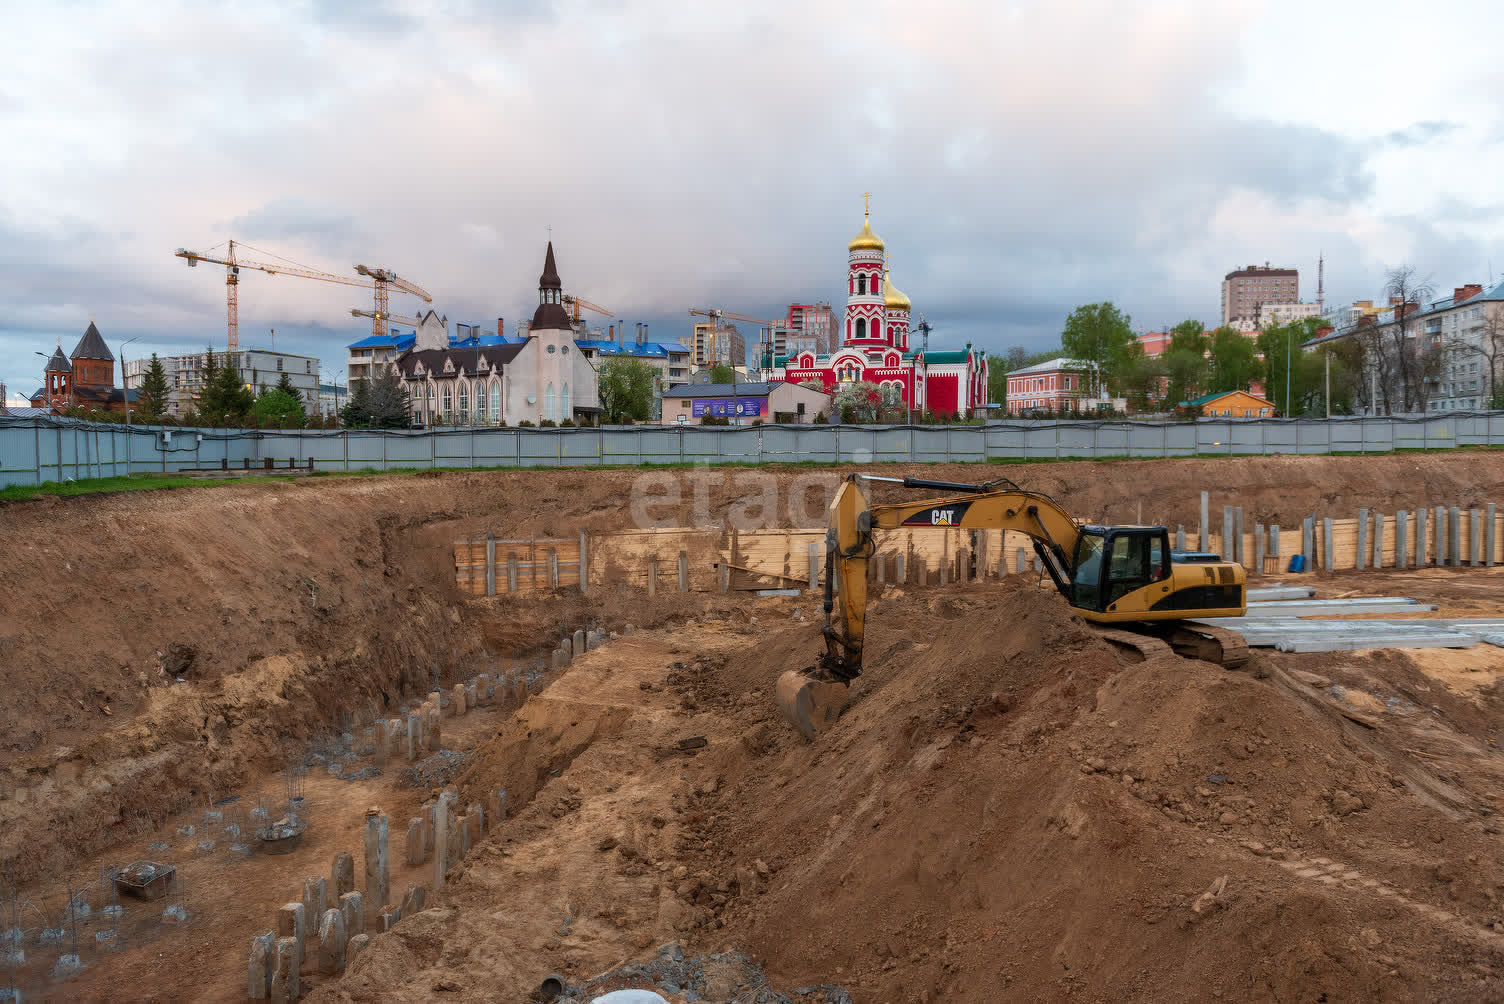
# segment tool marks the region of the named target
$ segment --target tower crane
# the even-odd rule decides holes
[[[224,257],[178,248],[174,255],[185,259],[191,268],[204,262],[226,265],[227,351],[238,351],[238,288],[240,269],[247,268],[273,275],[287,275],[375,290],[375,306],[373,321],[373,333],[380,334],[382,320],[388,316],[387,305],[391,285],[420,297],[426,302],[432,302],[431,296],[419,287],[382,268],[372,269],[362,265],[356,267],[357,273],[370,278],[355,278],[324,272],[291,262],[274,263],[258,261],[237,257],[235,240],[229,240]]]
[[[374,281],[375,303],[372,319],[372,335],[381,336],[383,322],[390,319],[388,308],[389,292],[392,287],[420,298],[426,303],[432,303],[432,296],[415,284],[399,277],[394,271],[380,267],[369,267],[363,264],[355,266],[357,274],[368,276]]]
[[[237,257],[235,240],[230,240],[224,258],[180,248],[176,249],[175,256],[185,259],[190,267],[195,267],[201,262],[226,265],[227,341],[228,352],[235,352],[238,348],[238,286],[240,270],[245,267],[274,275],[288,275],[347,285],[371,288],[372,282],[319,271],[291,263],[270,263],[254,261]]]
[[[737,320],[772,329],[782,322],[756,318],[751,316],[717,309],[703,310],[692,308],[688,310],[691,316],[702,316],[710,319],[710,342],[708,354],[711,364],[719,360],[718,350],[720,323],[722,319]]]
[[[614,311],[573,295],[566,294],[561,298],[565,304],[570,306],[572,314],[572,320],[577,323],[580,321],[580,309],[584,308],[608,316],[614,316]]]
[[[364,311],[357,308],[351,308],[350,315],[354,317],[365,317],[408,326],[417,327],[421,322],[416,318],[391,313],[380,315],[373,311]],[[383,332],[375,332],[379,335]]]

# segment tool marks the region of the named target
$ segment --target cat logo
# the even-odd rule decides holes
[[[949,505],[924,509],[904,520],[902,526],[959,527],[971,504],[967,501]]]

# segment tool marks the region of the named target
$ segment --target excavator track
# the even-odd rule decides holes
[[[1132,662],[1142,662],[1159,655],[1169,654],[1174,650],[1166,642],[1152,636],[1133,631],[1107,627],[1102,625],[1092,625],[1099,637],[1127,655]]]
[[[1172,652],[1185,658],[1192,658],[1220,665],[1229,670],[1240,670],[1247,662],[1251,655],[1242,636],[1233,631],[1199,624],[1165,624],[1143,623],[1130,630],[1102,625],[1093,625],[1098,635],[1137,662]]]
[[[1250,653],[1244,638],[1236,632],[1227,629],[1199,624],[1176,624],[1170,630],[1169,643],[1177,653],[1187,658],[1194,658],[1220,665],[1229,670],[1240,670],[1249,661]]]

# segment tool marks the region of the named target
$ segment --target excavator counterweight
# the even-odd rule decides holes
[[[828,508],[824,597],[825,622],[822,632],[826,647],[814,667],[783,673],[774,689],[784,717],[808,739],[837,720],[849,697],[850,685],[861,674],[867,601],[867,563],[876,550],[874,531],[914,527],[1012,530],[1026,535],[1058,591],[1076,612],[1121,647],[1125,639],[1148,634],[1186,656],[1216,660],[1233,669],[1247,660],[1246,648],[1228,633],[1183,621],[1200,618],[1242,616],[1246,609],[1244,568],[1211,555],[1172,553],[1167,529],[1161,526],[1106,526],[1080,523],[1048,496],[1002,480],[979,485],[850,474]],[[858,480],[893,483],[951,493],[925,501],[869,506]],[[1148,638],[1138,649],[1141,657],[1151,650]]]

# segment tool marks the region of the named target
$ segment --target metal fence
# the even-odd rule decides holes
[[[812,462],[816,463],[965,462],[1090,458],[1359,453],[1504,445],[1504,411],[1322,420],[1204,419],[1194,422],[1085,421],[994,421],[984,425],[933,426],[773,425],[747,427],[648,426],[550,429],[481,427],[419,431],[194,429],[112,425],[51,418],[0,418],[0,487],[187,469],[262,467],[266,459],[326,471],[484,467],[547,467],[656,464]]]

